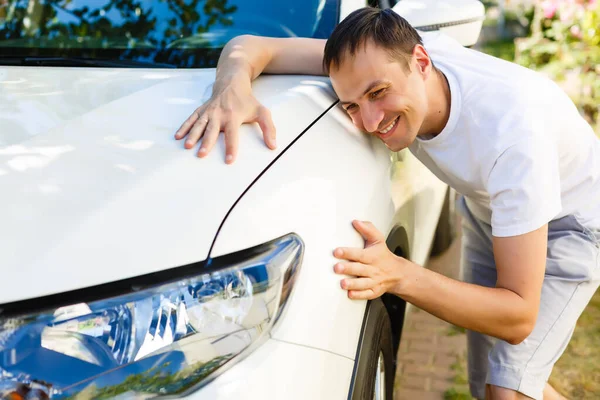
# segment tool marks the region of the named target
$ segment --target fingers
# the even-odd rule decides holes
[[[346,278],[341,280],[340,283],[341,288],[348,291],[348,297],[357,300],[364,299],[368,300],[376,298],[380,296],[382,291],[377,281],[369,276],[369,266],[359,263],[339,263],[334,266],[334,271],[339,274],[343,274],[355,276],[359,278]]]
[[[340,285],[342,289],[349,290],[362,290],[373,289],[376,285],[375,281],[370,278],[347,278],[340,281]]]
[[[238,134],[239,124],[231,120],[226,126],[224,132],[225,136],[226,150],[226,163],[229,164],[233,163],[236,159],[239,142],[239,136]]]
[[[188,149],[193,148],[202,138],[202,143],[198,153],[198,157],[204,157],[209,154],[216,143],[221,130],[225,133],[226,156],[226,163],[231,164],[236,160],[239,144],[239,127],[244,122],[258,122],[263,134],[265,144],[272,149],[276,149],[275,128],[269,109],[259,104],[252,96],[249,107],[239,109],[237,106],[232,108],[231,104],[249,104],[245,102],[235,102],[236,96],[232,99],[226,96],[222,96],[217,99],[206,104],[194,111],[175,133],[175,138],[179,140],[186,137],[184,146]],[[248,112],[251,117],[247,120]]]
[[[190,130],[194,125],[199,118],[200,109],[196,109],[188,118],[175,133],[175,137],[177,140],[181,139],[187,135]]]
[[[208,123],[208,119],[206,115],[202,115],[202,117],[198,118],[189,132],[186,140],[184,145],[187,150],[195,146],[204,133]]]
[[[369,276],[369,266],[356,262],[348,262],[346,263],[339,263],[335,264],[334,269],[334,273],[341,274],[362,277]]]
[[[265,144],[271,149],[276,149],[276,132],[274,124],[272,120],[271,114],[269,110],[265,107],[261,106],[258,112],[258,117],[257,121],[262,131]]]
[[[349,261],[353,261],[364,262],[364,249],[343,247],[335,249],[333,254],[336,258],[340,259],[344,259]]]
[[[376,298],[380,296],[379,295],[375,293],[373,289],[369,289],[365,290],[352,290],[348,291],[348,296],[350,299],[357,300],[371,300]]]
[[[354,227],[361,235],[365,239],[366,245],[368,245],[386,240],[383,235],[371,222],[354,220],[352,223]]]
[[[211,151],[215,144],[218,138],[220,131],[220,123],[217,118],[213,118],[208,121],[204,134],[201,146],[198,152],[198,157],[203,157],[207,155]]]

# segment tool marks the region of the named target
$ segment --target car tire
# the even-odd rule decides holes
[[[450,188],[448,188],[442,209],[434,235],[431,251],[431,256],[438,256],[449,248],[456,236],[455,223],[455,215],[454,208],[455,192]]]
[[[354,400],[393,399],[393,393],[395,370],[391,326],[386,307],[380,299],[368,301],[366,315],[364,321],[359,350],[357,356],[350,399]]]

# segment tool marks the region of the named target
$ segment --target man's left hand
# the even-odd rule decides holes
[[[345,278],[341,280],[341,287],[348,291],[348,298],[370,300],[378,297],[387,292],[397,292],[397,288],[402,282],[404,274],[405,266],[409,261],[395,255],[387,248],[383,234],[370,222],[354,220],[352,224],[365,240],[365,249],[340,247],[334,250],[334,257],[348,262],[338,262],[334,267],[335,273],[353,276],[352,278]]]

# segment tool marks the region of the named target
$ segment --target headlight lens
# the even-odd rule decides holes
[[[110,299],[61,307],[39,313],[0,319],[0,397],[16,399],[37,398],[65,398],[82,395],[86,398],[110,398],[126,393],[146,398],[169,394],[180,394],[207,382],[232,359],[248,352],[263,339],[282,311],[293,286],[293,282],[303,254],[303,243],[297,235],[291,234],[248,251],[246,259],[224,268]]]

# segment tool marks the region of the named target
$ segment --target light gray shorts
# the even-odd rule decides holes
[[[472,331],[467,331],[468,349],[469,383],[472,396],[484,400],[486,384],[512,389],[535,399],[542,399],[543,390],[555,363],[563,353],[572,335],[577,320],[600,284],[600,229],[585,228],[573,215],[549,222],[547,261],[539,312],[535,327],[530,336],[518,345],[512,345],[504,341]],[[463,242],[461,268],[464,281],[488,287],[495,287],[497,275],[492,248],[492,231],[491,226],[473,216],[461,196],[457,202],[457,208],[462,217]]]

